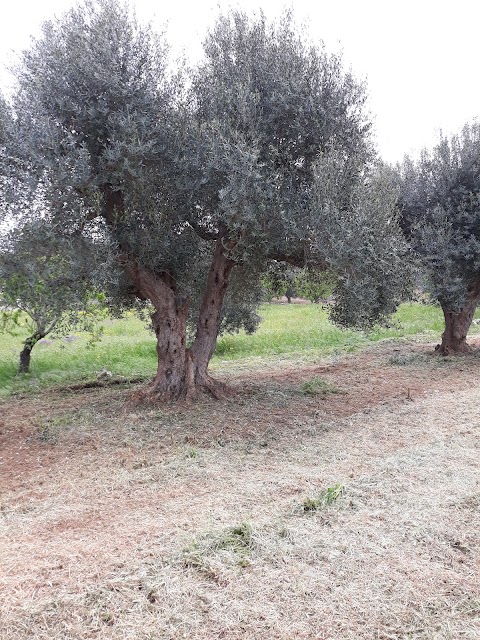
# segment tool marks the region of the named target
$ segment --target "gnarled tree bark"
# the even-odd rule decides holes
[[[174,279],[166,272],[158,276],[143,267],[138,267],[134,259],[124,255],[121,260],[140,296],[151,301],[155,309],[152,319],[157,341],[157,351],[158,363],[156,375],[150,384],[135,395],[133,399],[135,403],[157,403],[180,400],[191,400],[201,391],[207,391],[216,398],[224,396],[228,391],[224,384],[213,379],[208,373],[208,365],[215,349],[223,302],[227,291],[231,271],[235,263],[228,255],[229,246],[219,239],[216,245],[210,268],[197,324],[196,336],[190,348],[186,346],[186,324],[188,312],[188,300],[180,297],[177,292]]]
[[[228,288],[230,275],[235,263],[228,255],[230,250],[234,248],[234,242],[219,238],[216,242],[215,249],[209,271],[206,285],[197,322],[196,335],[189,351],[192,359],[194,379],[195,384],[207,389],[215,397],[220,397],[227,392],[226,386],[214,380],[208,375],[208,366],[216,346],[223,304]]]
[[[223,304],[228,287],[230,275],[235,263],[229,256],[236,243],[225,237],[217,237],[197,323],[195,338],[190,348],[187,348],[186,326],[190,301],[181,295],[171,274],[167,272],[156,274],[139,264],[125,243],[121,243],[119,260],[140,298],[150,300],[155,310],[152,316],[152,323],[156,335],[158,364],[155,377],[147,387],[136,393],[132,400],[136,403],[157,403],[180,400],[191,400],[201,391],[207,391],[216,398],[223,397],[228,391],[225,385],[213,379],[208,373],[208,365],[215,349]],[[116,214],[122,213],[124,204],[122,194],[107,188],[104,193],[104,218],[111,227],[116,225]]]
[[[468,353],[471,349],[467,342],[467,337],[473,318],[475,311],[480,300],[480,281],[470,289],[465,306],[459,310],[455,311],[450,310],[446,305],[441,304],[445,322],[445,329],[442,338],[441,344],[436,346],[436,352],[440,355],[451,355]]]
[[[19,362],[18,375],[29,373],[30,368],[31,354],[32,351],[37,342],[43,338],[47,334],[41,332],[37,332],[25,340],[24,345],[19,357]]]

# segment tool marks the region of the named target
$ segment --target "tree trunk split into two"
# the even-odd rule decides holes
[[[197,323],[195,338],[190,348],[187,348],[186,328],[189,307],[188,301],[179,294],[174,278],[167,272],[157,275],[137,263],[135,256],[131,254],[127,244],[120,245],[121,254],[119,260],[140,297],[151,301],[155,309],[151,319],[156,334],[158,363],[156,375],[152,382],[133,397],[135,403],[157,403],[180,400],[191,400],[201,391],[207,391],[216,398],[224,396],[228,391],[225,385],[211,378],[208,373],[208,365],[215,349],[223,304],[228,287],[230,275],[235,262],[227,256],[237,243],[226,238],[219,238],[216,242]],[[108,225],[114,228],[117,224],[117,215],[124,210],[123,194],[106,184],[104,190],[104,217]]]
[[[470,352],[471,348],[467,342],[467,337],[473,318],[476,308],[480,299],[480,285],[471,290],[471,291],[464,307],[458,311],[452,311],[441,304],[445,322],[445,329],[442,338],[441,344],[436,346],[436,352],[440,355],[447,355],[464,354]]]
[[[228,391],[224,384],[213,379],[208,373],[208,365],[215,349],[223,302],[227,291],[231,271],[235,263],[227,256],[228,248],[224,246],[222,240],[218,240],[215,248],[197,323],[195,339],[189,349],[186,344],[186,327],[188,312],[188,301],[179,296],[173,279],[167,274],[157,277],[143,267],[138,267],[133,259],[124,260],[124,265],[128,274],[143,297],[148,298],[155,308],[152,321],[156,336],[158,363],[156,375],[150,384],[135,395],[133,399],[135,403],[157,403],[180,400],[191,400],[196,397],[199,391],[206,391],[217,398],[224,396]]]

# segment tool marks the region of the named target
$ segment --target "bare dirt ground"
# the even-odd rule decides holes
[[[16,397],[0,403],[0,640],[139,639],[193,639],[451,640],[480,639],[480,355],[450,360],[430,356],[432,344],[386,343],[363,352],[310,365],[265,368],[229,375],[238,394],[220,403],[205,399],[191,406],[140,410],[126,402],[132,389],[109,388]]]

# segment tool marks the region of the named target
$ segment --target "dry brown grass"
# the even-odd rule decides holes
[[[1,640],[140,639],[190,639],[455,640],[480,638],[480,425],[478,358],[442,362],[425,358],[426,347],[409,347],[413,356],[400,366],[391,365],[394,346],[386,345],[363,354],[324,364],[255,372],[254,379],[242,372],[232,379],[240,391],[235,398],[216,403],[205,400],[193,406],[161,410],[133,410],[125,403],[126,391],[104,389],[10,400],[0,406],[1,475],[0,536],[0,636]],[[304,501],[339,483],[346,489],[338,499],[305,513]],[[301,386],[318,375],[345,392],[340,394],[305,396]]]

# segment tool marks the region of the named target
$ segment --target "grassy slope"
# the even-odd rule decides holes
[[[280,355],[309,358],[337,351],[352,351],[370,342],[388,338],[396,338],[418,334],[429,334],[434,340],[442,333],[443,325],[440,309],[413,303],[402,305],[395,317],[395,326],[388,329],[378,329],[368,334],[338,329],[328,321],[326,311],[318,305],[263,305],[260,311],[263,320],[258,331],[249,337],[243,333],[225,336],[220,339],[212,366],[225,366],[228,361],[248,358],[267,359]],[[27,334],[14,336],[0,335],[0,394],[7,394],[11,391],[91,377],[104,367],[119,376],[152,376],[155,370],[156,354],[153,336],[138,318],[131,316],[125,319],[105,321],[104,339],[92,348],[88,348],[86,335],[73,336],[73,340],[57,339],[36,346],[32,356],[32,375],[22,380],[16,379],[17,355]]]

